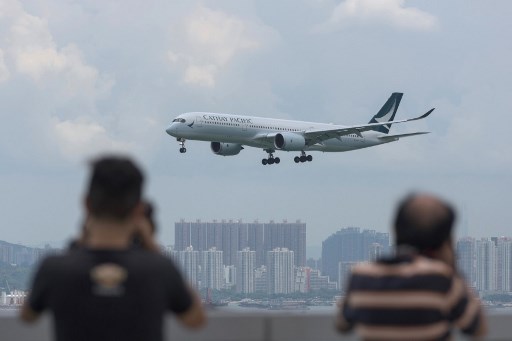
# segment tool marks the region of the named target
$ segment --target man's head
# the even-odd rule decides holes
[[[456,216],[454,209],[447,203],[436,197],[425,194],[413,194],[408,196],[399,204],[394,225],[395,231],[395,237],[397,246],[406,245],[416,248],[421,252],[436,251],[448,241],[451,241],[452,230]]]
[[[124,157],[110,156],[106,156],[95,160],[91,163],[92,169],[88,191],[86,194],[86,203],[89,213],[96,218],[116,220],[122,221],[129,217],[135,208],[140,204],[142,191],[143,180],[143,175],[141,171],[130,159]]]

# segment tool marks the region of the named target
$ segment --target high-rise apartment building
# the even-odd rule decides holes
[[[474,238],[469,237],[465,237],[457,241],[456,247],[456,251],[457,267],[464,277],[468,285],[476,289],[476,242]]]
[[[198,220],[195,222],[191,222],[189,227],[190,235],[190,245],[194,247],[195,250],[200,251],[205,251],[209,249],[207,243],[207,239],[206,228],[207,224]]]
[[[247,224],[247,247],[256,252],[256,258],[255,262],[256,268],[266,264],[266,258],[264,242],[264,225],[258,222],[256,222]]]
[[[254,277],[256,256],[256,252],[251,250],[247,247],[242,250],[243,251],[238,251],[237,263],[236,270],[237,277],[236,284],[236,291],[242,293],[254,293]]]
[[[224,275],[223,255],[223,251],[217,250],[214,246],[210,250],[206,251],[201,251],[201,288],[207,288],[217,290],[223,289],[225,284]]]
[[[294,223],[290,223],[286,221],[279,223],[272,221],[268,223],[264,224],[264,247],[267,252],[275,249],[276,248],[286,248],[294,252],[294,261],[297,266],[306,266],[306,224],[301,222],[299,219]]]
[[[237,265],[237,252],[247,247],[256,252],[255,266],[260,266],[266,264],[266,252],[278,247],[284,247],[294,251],[296,265],[301,266],[306,266],[306,224],[299,221],[292,223],[285,221],[278,223],[272,221],[265,224],[257,222],[247,223],[232,220],[226,221],[200,222],[186,222],[182,220],[175,224],[175,250],[182,251],[191,246],[198,251],[206,251],[213,247],[223,251],[223,265]]]
[[[506,237],[501,237],[483,238],[476,240],[470,237],[461,238],[457,243],[457,266],[464,276],[468,284],[473,287],[482,294],[498,292],[503,293],[508,293],[512,291],[512,238]]]
[[[237,270],[235,266],[231,265],[229,266],[224,266],[224,274],[225,288],[229,290],[235,288],[236,284],[236,282]]]
[[[254,274],[254,288],[255,292],[263,293],[267,293],[268,292],[267,287],[267,269],[265,265],[263,265],[255,269]]]
[[[479,292],[493,292],[497,290],[497,250],[495,241],[490,238],[483,238],[476,241],[476,287]]]
[[[191,246],[197,249],[198,245],[192,245],[190,231],[190,223],[183,220],[179,220],[181,221],[175,223],[175,240],[174,251],[184,251],[187,247]]]
[[[287,294],[293,292],[295,281],[294,277],[295,271],[294,256],[294,252],[285,248],[276,248],[273,250],[267,252],[267,292],[270,294]]]
[[[182,251],[172,251],[171,256],[175,262],[181,270],[184,276],[191,285],[197,288],[200,287],[200,272],[201,268],[200,263],[200,258],[199,251],[195,251],[190,245],[189,247]]]
[[[369,254],[368,259],[370,261],[375,261],[380,258],[383,254],[383,251],[384,247],[379,243],[373,242],[375,243],[371,243],[369,250]]]
[[[364,230],[354,227],[349,227],[340,230],[328,237],[322,244],[322,273],[334,280],[339,279],[339,262],[354,262],[367,261],[378,255],[383,255],[390,252],[389,234],[378,232],[374,230]]]
[[[225,265],[236,265],[236,261],[237,253],[240,249],[239,240],[239,232],[244,225],[239,222],[234,222],[231,220],[227,222],[223,221],[222,224],[222,249],[224,253],[223,261]]]
[[[295,270],[295,286],[294,290],[295,292],[306,293],[309,291],[309,278],[310,270],[312,270],[308,267],[296,267]]]
[[[507,293],[512,291],[512,238],[505,237],[501,237],[497,239],[497,290],[500,292],[507,292]]]
[[[222,236],[223,232],[222,223],[215,220],[212,222],[208,222],[206,226],[207,242],[207,246],[205,246],[209,249],[213,247],[217,248],[219,250],[223,250],[223,240]]]
[[[339,288],[341,293],[345,293],[347,289],[348,282],[350,273],[352,269],[358,262],[339,262],[339,268],[338,273],[339,275],[338,280]]]

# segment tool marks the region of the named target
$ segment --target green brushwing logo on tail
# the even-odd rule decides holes
[[[387,101],[379,111],[368,123],[379,123],[386,122],[394,120],[395,115],[403,95],[403,93],[393,93]],[[388,134],[392,124],[382,125],[383,126],[374,127],[373,130],[383,133]]]

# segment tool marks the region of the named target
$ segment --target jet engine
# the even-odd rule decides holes
[[[227,156],[238,155],[243,148],[242,145],[233,143],[229,143],[211,142],[211,149],[214,154],[218,155]]]
[[[300,151],[304,149],[305,145],[305,139],[302,135],[294,133],[285,132],[276,134],[274,140],[274,144],[275,148],[279,150],[292,151]]]

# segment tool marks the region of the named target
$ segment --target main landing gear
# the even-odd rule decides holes
[[[185,139],[181,138],[177,138],[178,143],[179,141],[180,147],[179,152],[182,153],[186,153],[185,143]]]
[[[280,163],[280,159],[279,157],[275,157],[274,159],[273,153],[276,151],[272,150],[268,149],[269,150],[265,150],[268,154],[269,155],[267,159],[262,159],[262,164],[265,165],[269,164],[270,165],[274,164],[279,164]]]
[[[314,159],[313,158],[312,155],[306,155],[304,151],[301,151],[301,156],[296,156],[294,159],[295,163],[299,163],[299,162],[303,163],[307,161],[310,162]]]

